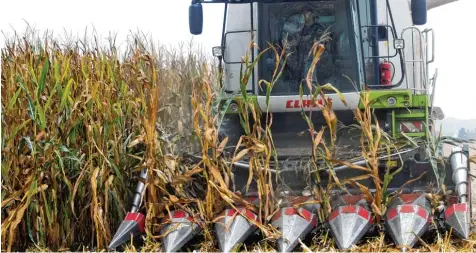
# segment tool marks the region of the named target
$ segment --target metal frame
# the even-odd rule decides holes
[[[404,55],[402,51],[402,49],[396,49],[397,54],[400,56],[401,73],[402,75],[401,79],[396,84],[388,85],[384,85],[380,84],[380,79],[379,77],[380,71],[378,65],[380,64],[375,64],[377,65],[377,69],[375,74],[377,80],[374,80],[379,84],[373,85],[366,85],[366,87],[373,88],[379,88],[390,89],[398,87],[400,87],[405,79],[406,69],[406,63],[404,59]],[[393,37],[393,40],[399,39],[398,38],[396,34],[395,23],[393,18],[393,14],[391,8],[389,8],[390,5],[388,0],[386,0],[387,4],[386,5],[386,11],[387,9],[392,24],[391,28]],[[385,57],[378,57],[372,59],[387,58],[394,58],[392,57],[387,56]],[[376,0],[372,0],[371,3],[376,4]],[[379,35],[378,34],[378,30],[376,35],[375,36]],[[408,81],[407,83],[407,89],[408,87]],[[378,26],[376,27],[380,26],[382,25],[376,25]],[[401,36],[402,39],[404,37],[402,36]],[[376,47],[377,49],[378,51],[378,47]],[[375,26],[375,23],[374,25],[371,26]],[[403,31],[402,34],[403,35]]]
[[[364,26],[360,26],[363,27],[386,27],[388,32],[389,28],[388,30],[389,27],[392,34],[393,37],[396,38],[396,33],[393,27],[392,27],[388,25],[368,25]],[[391,56],[390,55],[386,56],[368,56],[364,58],[372,58],[376,59],[385,58],[392,58],[396,57],[399,53],[397,49],[395,50],[395,54]],[[376,47],[378,47],[378,45],[373,45]],[[388,38],[387,41],[388,43]]]
[[[421,56],[419,60],[415,60],[417,59],[413,58],[410,60],[404,60],[405,69],[406,69],[406,65],[407,63],[420,64],[422,69],[420,71],[422,84],[427,95],[429,94],[428,77],[427,69],[428,65],[426,57],[427,53],[426,54],[426,49],[423,45],[423,40],[424,38],[423,33],[419,28],[412,26],[411,27],[407,27],[402,30],[401,35],[402,39],[405,32],[410,30],[413,32],[417,32],[416,36],[420,36],[420,41],[419,45],[412,45],[412,48],[416,46],[417,46],[421,47],[419,49],[422,55]],[[415,90],[416,88],[417,79],[416,81],[416,76],[414,73],[413,78],[413,82],[415,86]],[[407,87],[408,85],[408,80],[407,82]]]

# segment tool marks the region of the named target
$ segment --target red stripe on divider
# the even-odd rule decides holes
[[[185,218],[186,214],[184,211],[178,210],[176,212],[175,210],[172,216],[172,218]]]
[[[125,218],[126,221],[136,221],[140,219],[140,215],[142,214],[138,213],[128,213]]]
[[[388,215],[388,220],[390,220],[396,217],[397,213],[397,212],[396,208],[392,208],[394,209],[389,210]]]
[[[449,207],[445,210],[445,218],[447,219],[453,215],[455,211],[456,212],[467,212],[468,210],[468,208],[467,203],[457,203],[459,204],[454,204]]]
[[[456,204],[454,205],[456,213],[457,212],[464,212],[468,211],[467,204],[468,203],[458,203],[460,204]]]
[[[137,222],[141,233],[143,233],[145,230],[145,217],[143,214],[139,213],[127,213],[126,217],[125,218],[126,221],[133,221]]]
[[[315,227],[317,224],[317,218],[314,216],[311,221],[312,226]]]
[[[241,207],[242,208],[238,208],[240,214],[248,218],[253,220],[257,220],[257,215],[256,215],[252,212],[251,211]],[[232,208],[226,211],[226,216],[230,217],[235,215],[237,213],[236,209]]]
[[[306,220],[311,222],[312,220],[312,214],[307,210],[303,208],[302,207],[301,212],[302,217],[306,219]]]
[[[447,219],[453,215],[454,213],[454,205],[449,207],[445,210],[445,215],[446,219]]]
[[[400,207],[400,211],[398,212],[403,213],[414,213],[415,211],[414,212],[414,207],[411,205],[403,205]]]
[[[236,210],[234,209],[228,209],[226,216],[234,216],[236,214]]]
[[[424,208],[420,207],[418,207],[418,209],[417,214],[424,219],[428,218],[427,217],[427,212]]]
[[[286,215],[294,215],[299,214],[297,210],[294,208],[285,208],[284,213]]]
[[[400,197],[399,198],[405,203],[410,203],[417,199],[420,195],[421,194],[402,194],[398,196]]]
[[[356,213],[356,206],[344,206],[340,208],[342,214],[343,213]]]
[[[254,214],[254,213],[247,209],[243,209],[245,210],[242,210],[242,215],[244,211],[244,215],[250,219],[255,220],[257,220],[257,215]]]
[[[282,214],[281,215],[281,210],[280,210],[276,212],[272,219],[272,221],[275,221],[280,218]]]
[[[362,217],[367,220],[370,220],[370,212],[364,208],[363,207],[359,207],[358,215]]]
[[[339,214],[339,209],[336,209],[332,211],[330,215],[329,220],[330,221],[334,220]]]

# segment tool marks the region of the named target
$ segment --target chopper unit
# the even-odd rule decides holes
[[[212,49],[219,62],[219,68],[224,72],[222,84],[223,94],[220,99],[226,108],[223,122],[220,128],[220,136],[229,138],[230,145],[235,145],[243,132],[237,103],[242,99],[242,85],[258,110],[273,112],[273,139],[279,160],[283,182],[300,199],[312,198],[299,174],[300,166],[296,161],[311,154],[312,143],[308,135],[297,134],[309,129],[300,112],[313,112],[311,120],[316,129],[326,124],[319,107],[313,104],[311,92],[304,87],[302,100],[300,94],[300,85],[306,77],[313,56],[308,54],[315,40],[327,35],[329,39],[322,41],[326,48],[312,76],[312,82],[322,85],[329,82],[340,91],[345,99],[345,104],[336,92],[326,91],[326,95],[332,102],[332,107],[341,125],[355,124],[353,110],[365,109],[360,95],[367,93],[379,124],[392,138],[412,137],[427,141],[434,133],[434,121],[443,118],[441,109],[433,106],[437,71],[430,77],[430,65],[435,59],[435,38],[433,28],[420,29],[426,24],[428,10],[457,0],[322,0],[306,1],[294,0],[193,0],[189,9],[190,32],[194,35],[202,34],[203,18],[202,4],[224,3],[223,25],[221,45]],[[382,172],[388,166],[407,168],[393,178],[386,190],[389,194],[401,189],[400,194],[391,200],[383,217],[386,231],[402,251],[412,247],[437,218],[443,221],[444,227],[452,229],[454,235],[467,239],[470,234],[470,185],[468,181],[469,153],[467,146],[453,148],[446,167],[445,186],[454,192],[438,213],[433,213],[429,200],[425,197],[428,184],[437,182],[428,155],[422,147],[405,149],[382,157]],[[372,210],[360,191],[336,192],[332,198],[332,210],[325,222],[340,249],[347,249],[359,242],[374,223]],[[271,223],[282,232],[282,238],[277,241],[277,248],[283,252],[292,251],[318,224],[317,213],[320,205],[305,205],[298,209],[289,204],[276,213]],[[229,208],[224,211],[222,217],[215,226],[220,251],[228,252],[241,243],[258,228],[249,220],[257,220],[257,215],[244,207]],[[163,229],[163,245],[166,252],[179,251],[202,230],[201,223],[182,210],[174,210],[167,220],[171,223]],[[255,67],[247,84],[240,84],[241,58],[247,54],[253,62],[268,43],[280,44],[290,54],[281,77],[274,85],[267,104],[267,91],[259,87],[258,80],[271,80],[277,60],[272,52],[263,53]],[[140,196],[145,184],[138,182],[132,209],[123,221],[108,248],[114,249],[131,238],[144,232],[144,215],[139,212]],[[348,148],[359,141],[346,130],[338,134],[337,158],[343,160],[350,156],[362,156],[358,147]],[[341,180],[362,175],[361,171],[353,170],[348,166],[333,167],[334,174]],[[236,189],[246,185],[248,173],[236,170],[234,176]],[[234,163],[234,168],[247,169],[247,161]],[[256,197],[251,186],[247,198],[253,201]],[[371,179],[361,183],[373,191]],[[365,166],[368,161],[358,160],[352,164]],[[258,45],[249,51],[250,42],[254,42]],[[325,103],[319,96],[316,103]]]

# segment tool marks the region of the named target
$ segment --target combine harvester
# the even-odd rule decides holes
[[[260,46],[249,53],[252,61],[268,43],[281,43],[285,38],[289,55],[285,71],[270,93],[269,112],[273,113],[273,136],[280,164],[279,176],[287,187],[285,192],[299,199],[311,198],[298,161],[304,156],[310,157],[312,146],[311,137],[296,135],[308,128],[300,112],[313,110],[312,119],[316,130],[326,124],[318,107],[312,105],[309,90],[300,100],[299,85],[306,75],[311,60],[308,55],[314,40],[328,31],[331,40],[325,41],[326,50],[322,56],[313,77],[320,84],[332,83],[345,97],[345,105],[334,92],[326,93],[339,120],[344,125],[355,124],[353,109],[362,108],[361,93],[368,92],[380,126],[391,136],[398,139],[406,136],[427,140],[434,131],[433,121],[443,117],[440,109],[433,106],[437,73],[429,78],[429,64],[434,61],[434,34],[432,29],[419,29],[426,23],[428,10],[456,0],[328,0],[324,1],[248,0],[193,0],[189,10],[190,30],[193,35],[201,34],[203,22],[202,3],[224,3],[225,7],[221,46],[212,49],[224,71],[224,103],[229,103],[221,131],[222,136],[228,136],[233,145],[243,133],[236,102],[242,98],[239,81],[242,56],[247,54],[252,39]],[[430,161],[424,147],[406,149],[382,157],[382,178],[387,167],[397,168],[403,166],[403,170],[393,178],[386,191],[391,194],[402,187],[402,193],[391,200],[382,219],[387,232],[402,251],[411,248],[428,229],[433,220],[439,220],[444,228],[452,228],[453,234],[468,239],[470,232],[470,190],[468,184],[468,151],[459,147],[454,148],[449,158],[444,184],[454,192],[442,208],[433,212],[430,201],[426,196],[428,185],[437,182]],[[316,217],[320,205],[307,205],[297,208],[290,204],[284,206],[272,219],[272,224],[282,232],[282,238],[276,242],[280,252],[291,251],[320,223],[326,223],[340,249],[346,249],[358,243],[374,224],[372,209],[357,188],[350,194],[336,190],[331,202],[332,210],[324,222]],[[240,213],[230,207],[215,225],[220,250],[228,252],[258,229],[249,221],[258,219],[256,214],[239,206]],[[170,224],[162,231],[168,233],[163,240],[164,250],[168,252],[180,251],[202,229],[184,210],[174,210]],[[263,53],[246,87],[257,108],[266,113],[266,91],[258,88],[258,80],[271,80],[275,65],[274,53]],[[108,248],[113,249],[144,231],[144,215],[138,212],[139,197],[144,185],[139,183],[133,209],[127,215]],[[345,160],[349,157],[362,157],[360,148],[351,145],[359,142],[359,138],[354,139],[346,132],[338,135],[337,159]],[[247,183],[246,161],[235,163],[235,188],[243,187]],[[340,181],[360,175],[361,171],[343,165],[333,169]],[[362,184],[373,190],[373,180],[363,180]],[[366,166],[366,160],[356,160],[354,164]],[[252,184],[248,197],[253,198],[253,188]],[[223,228],[223,222],[229,225]]]

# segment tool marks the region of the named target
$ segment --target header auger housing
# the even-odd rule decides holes
[[[451,0],[318,0],[311,1],[285,0],[193,0],[189,9],[190,32],[195,35],[202,34],[204,15],[202,4],[215,3],[225,4],[221,45],[212,49],[223,75],[221,100],[226,110],[219,136],[229,138],[228,144],[233,147],[244,133],[240,120],[238,103],[243,100],[243,91],[265,118],[267,112],[273,113],[273,124],[271,128],[279,163],[271,165],[270,172],[279,183],[275,189],[285,200],[271,220],[271,225],[283,233],[275,247],[282,252],[293,251],[308,234],[322,225],[330,230],[338,248],[347,249],[357,244],[378,223],[384,223],[385,231],[403,252],[417,244],[417,237],[426,233],[433,222],[452,229],[457,237],[468,238],[470,233],[470,191],[468,181],[468,149],[454,148],[443,169],[448,176],[442,180],[433,171],[431,154],[425,153],[425,144],[434,134],[434,119],[441,119],[441,109],[433,106],[437,73],[429,79],[429,66],[434,60],[434,33],[432,29],[421,30],[418,26],[427,24],[427,10],[455,1]],[[322,212],[323,207],[309,189],[315,186],[326,188],[329,172],[341,181],[364,176],[366,172],[355,168],[370,166],[363,157],[360,145],[360,130],[338,129],[336,143],[337,159],[349,163],[318,172],[322,181],[316,182],[301,161],[313,159],[311,136],[299,134],[309,129],[301,114],[312,110],[311,120],[316,130],[326,125],[321,109],[329,100],[341,126],[357,125],[353,112],[369,106],[375,111],[376,120],[388,136],[397,140],[415,139],[419,145],[389,153],[380,152],[378,162],[378,177],[384,182],[386,169],[393,171],[402,168],[382,191],[386,195],[393,195],[380,215],[359,187],[345,190],[337,188],[331,191],[330,211]],[[217,246],[221,251],[228,252],[260,229],[251,221],[256,221],[259,214],[242,206],[225,208],[213,227],[216,232]],[[164,251],[168,252],[179,251],[202,230],[204,223],[182,210],[175,210],[166,221],[170,223],[162,230]],[[263,53],[251,74],[248,84],[239,79],[242,56],[248,55],[253,62],[269,43],[280,46],[290,53],[281,77],[269,93],[259,87],[258,80],[271,80],[276,62],[272,53]],[[312,58],[309,53],[315,41],[323,38],[325,32],[330,39],[320,42],[326,48],[311,76],[313,83],[322,85],[330,83],[342,93],[345,103],[336,92],[325,91],[326,100],[319,96],[315,102],[309,89],[299,90],[309,71]],[[109,246],[113,249],[144,230],[144,218],[138,208],[140,198],[135,198],[134,206]],[[250,203],[259,204],[256,200],[257,185],[252,183],[246,192],[249,165],[246,157],[233,165],[233,188],[243,193]],[[427,197],[429,186],[443,184],[453,192],[448,201],[440,203],[438,208],[434,208],[434,201]],[[376,192],[375,181],[370,177],[359,182],[371,192]],[[363,94],[374,102],[369,105],[363,100]],[[250,50],[249,46],[253,40],[258,46]],[[136,192],[142,191],[143,185],[139,184]],[[318,160],[316,164],[322,165],[326,161]]]

